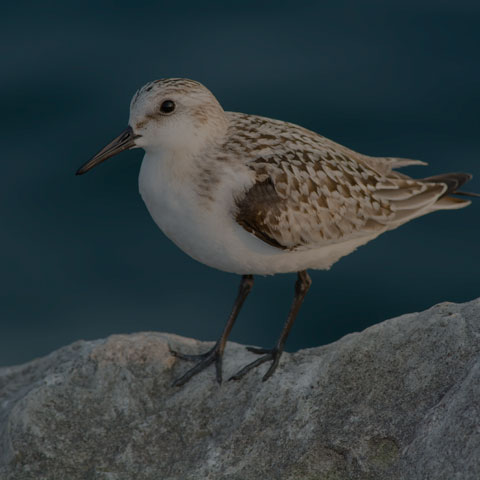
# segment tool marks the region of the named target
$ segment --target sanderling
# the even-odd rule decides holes
[[[478,196],[457,190],[472,176],[462,173],[451,173],[420,179],[413,179],[393,169],[409,165],[426,165],[422,161],[397,158],[381,158],[362,155],[302,127],[282,121],[241,113],[225,112],[211,92],[200,83],[187,79],[157,79],[138,90],[131,101],[128,127],[116,138],[77,171],[80,175],[123,150],[140,147],[145,150],[139,177],[139,190],[151,216],[164,233],[181,249],[195,259],[217,269],[242,275],[239,292],[223,332],[213,348],[202,355],[187,355],[174,352],[177,357],[199,362],[173,383],[179,386],[214,362],[218,382],[222,381],[222,359],[227,339],[242,305],[253,285],[253,274],[265,275],[297,271],[294,300],[279,339],[272,349],[247,348],[261,357],[240,370],[232,379],[238,379],[264,362],[272,361],[262,380],[267,379],[277,367],[286,340],[311,281],[306,269],[327,269],[338,260],[387,230],[391,230],[415,218],[437,210],[463,208],[471,203],[450,194]]]

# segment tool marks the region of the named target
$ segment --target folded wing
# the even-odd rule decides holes
[[[470,202],[450,196],[469,178],[469,174],[448,174],[422,179],[413,179],[392,169],[396,167],[425,163],[414,160],[367,157],[343,148],[341,152],[335,153],[326,149],[315,154],[310,151],[290,151],[280,155],[273,154],[253,160],[247,164],[255,173],[256,182],[237,202],[236,221],[247,230],[265,242],[278,248],[291,250],[308,249],[361,237],[371,237],[396,227],[414,218],[439,209],[455,209],[467,206]]]

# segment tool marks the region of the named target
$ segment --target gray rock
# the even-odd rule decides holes
[[[75,343],[25,365],[0,369],[0,479],[70,480],[81,479],[129,480],[220,479],[244,480],[257,479],[314,480],[327,479],[480,479],[480,300],[460,305],[445,302],[424,312],[405,315],[349,335],[332,344],[283,356],[278,371],[266,382],[260,381],[267,364],[240,381],[216,385],[212,366],[181,388],[172,388],[169,383],[189,366],[169,354],[169,345],[184,352],[202,352],[211,345],[173,335],[153,333],[111,336],[105,340]],[[255,357],[238,344],[228,343],[224,365],[226,378]]]

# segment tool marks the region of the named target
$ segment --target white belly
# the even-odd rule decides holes
[[[207,201],[199,197],[189,176],[182,174],[180,167],[169,164],[156,157],[146,154],[142,163],[139,178],[139,187],[140,193],[152,217],[161,230],[183,251],[200,262],[220,270],[240,274],[260,274],[264,275],[300,271],[308,268],[327,269],[337,260],[371,239],[358,239],[340,244],[300,251],[287,251],[270,246],[242,228],[234,219],[233,214],[235,188],[238,192],[253,180],[246,174],[235,172],[222,178],[222,186],[215,191],[216,201]]]

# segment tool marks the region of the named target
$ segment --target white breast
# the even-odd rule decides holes
[[[248,256],[248,248],[243,243],[237,232],[240,228],[233,219],[231,213],[234,203],[232,181],[236,183],[238,191],[243,183],[250,181],[249,177],[238,172],[232,178],[226,170],[223,176],[221,186],[215,190],[215,200],[211,201],[199,196],[191,170],[182,165],[182,159],[167,159],[146,153],[140,170],[139,181],[140,193],[152,217],[161,230],[183,251],[200,262],[221,270],[243,274],[245,260]],[[260,249],[268,250],[273,248],[260,242]],[[249,241],[252,235],[246,234]]]
[[[223,167],[221,179],[214,192],[214,202],[199,196],[190,167],[183,165],[180,159],[167,159],[147,153],[143,160],[139,177],[139,187],[140,193],[152,217],[161,230],[183,251],[200,262],[220,270],[241,274],[269,274],[293,272],[309,268],[324,269],[329,268],[336,260],[352,251],[360,245],[366,243],[370,238],[315,249],[300,251],[287,251],[270,246],[243,229],[234,219],[234,198],[253,183],[253,179],[249,171],[236,164],[234,170],[227,165]]]

